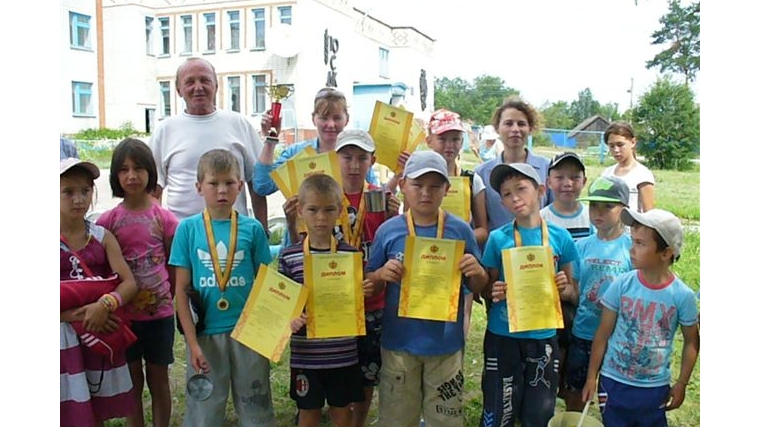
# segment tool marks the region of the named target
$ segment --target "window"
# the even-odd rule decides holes
[[[283,7],[278,7],[280,23],[285,24],[292,24],[292,7],[290,6],[281,6]]]
[[[252,9],[254,25],[254,39],[252,44],[254,49],[265,49],[265,23],[264,8],[258,9]]]
[[[206,30],[205,32],[206,40],[206,52],[215,52],[215,47],[216,31],[215,13],[204,13],[205,26]]]
[[[170,81],[159,81],[161,96],[161,103],[160,110],[162,113],[162,117],[169,117],[171,114],[171,100]]]
[[[253,113],[262,113],[266,111],[266,76],[262,75],[252,75],[253,83]]]
[[[145,17],[145,23],[146,45],[146,54],[150,55],[154,55],[153,44],[154,44],[153,37],[153,27],[154,17]]]
[[[170,26],[168,17],[159,18],[159,22],[161,34],[161,41],[162,39],[160,55],[170,55]]]
[[[70,23],[70,43],[71,47],[87,49],[91,49],[90,32],[90,16],[80,14],[72,12],[69,13]]]
[[[233,111],[240,112],[240,77],[236,76],[232,76],[227,78],[227,83],[228,87],[229,97],[228,101],[229,109]]]
[[[72,84],[72,111],[75,116],[93,116],[92,97],[92,83],[80,82],[73,81]]]
[[[181,53],[185,54],[189,54],[193,51],[192,34],[192,15],[184,15],[180,17],[182,25],[183,41],[183,48]]]
[[[388,49],[383,48],[379,48],[379,77],[389,78],[389,53]]]
[[[238,50],[240,43],[240,11],[228,11],[229,30],[230,36],[230,41],[229,50]]]

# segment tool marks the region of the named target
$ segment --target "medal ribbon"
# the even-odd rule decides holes
[[[342,227],[347,238],[346,239],[349,244],[357,248],[361,248],[361,237],[363,233],[363,226],[366,215],[366,211],[364,195],[364,190],[368,189],[368,184],[365,182],[361,195],[353,228],[350,223],[348,213],[348,208],[350,207],[350,203],[344,192],[343,197],[343,203],[345,207],[342,213]]]
[[[307,235],[303,240],[303,251],[305,256],[310,255],[309,240],[309,236]],[[330,253],[336,253],[337,251],[337,244],[335,238],[331,234],[330,241]]]
[[[224,272],[222,272],[219,257],[216,248],[210,215],[207,208],[203,213],[203,217],[207,240],[214,270],[216,281],[221,293],[224,293],[232,271],[234,254],[236,249],[237,239],[238,222],[237,211],[232,210],[231,217],[231,224],[228,253]]]
[[[549,235],[547,226],[545,221],[541,220],[541,228],[542,242],[542,246],[549,246]],[[515,247],[519,247],[522,246],[522,240],[517,224],[516,219],[513,224]]]
[[[440,207],[438,210],[437,225],[436,238],[440,239],[443,238],[444,220],[444,212]],[[409,236],[416,236],[411,210],[406,212],[406,219]]]

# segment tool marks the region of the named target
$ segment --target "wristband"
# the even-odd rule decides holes
[[[109,294],[103,294],[98,301],[102,303],[110,313],[116,310],[118,302],[114,296]]]
[[[684,386],[685,387],[689,384],[686,382],[684,382],[679,379],[679,380],[676,381],[676,384],[680,384]]]
[[[123,305],[123,300],[121,296],[118,292],[114,291],[112,292],[111,292],[107,295],[111,295],[116,299],[117,303],[117,308]]]

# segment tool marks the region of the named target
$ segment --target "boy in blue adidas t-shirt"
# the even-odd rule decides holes
[[[464,286],[474,293],[480,292],[488,280],[487,273],[478,261],[480,253],[472,228],[461,219],[442,210],[440,206],[450,184],[445,159],[435,151],[415,151],[407,160],[400,183],[405,203],[409,208],[406,213],[387,220],[378,229],[371,247],[366,277],[378,290],[385,286],[385,307],[381,345],[382,365],[379,388],[379,420],[381,426],[404,426],[417,425],[422,411],[427,424],[445,427],[461,427],[463,422],[462,404],[464,391],[463,350],[465,343],[463,327]],[[404,264],[405,244],[409,235],[422,237],[464,240],[464,255],[458,265],[462,275],[458,304],[457,320],[452,322],[402,317],[398,315]]]
[[[553,415],[559,382],[558,340],[556,329],[546,329],[509,333],[509,318],[506,300],[505,274],[502,261],[502,250],[521,246],[550,246],[553,252],[556,269],[555,280],[562,300],[577,302],[577,291],[570,282],[572,275],[572,263],[577,257],[576,248],[569,232],[564,228],[543,220],[540,215],[541,200],[546,190],[536,170],[530,165],[523,163],[497,165],[490,174],[490,185],[500,196],[503,204],[516,219],[491,232],[485,246],[482,262],[488,270],[492,286],[491,293],[494,303],[488,313],[488,322],[484,342],[484,361],[485,371],[482,379],[483,407],[480,423],[480,427],[489,427],[493,425],[513,426],[518,418],[524,427],[545,427]]]
[[[176,267],[176,308],[184,333],[187,351],[187,379],[198,373],[204,373],[213,383],[213,392],[207,400],[187,399],[183,426],[219,426],[224,424],[228,396],[231,390],[235,409],[242,426],[275,426],[270,385],[270,369],[269,360],[234,339],[230,335],[236,324],[253,286],[259,265],[271,263],[271,256],[264,228],[258,220],[240,214],[232,208],[243,186],[239,163],[229,150],[215,149],[202,155],[198,164],[196,188],[205,201],[205,211],[186,218],[179,223],[173,239],[169,264]],[[192,289],[199,294],[204,327],[201,331],[196,328],[202,322],[195,322],[196,313],[191,309],[187,292]]]
[[[600,177],[590,185],[588,196],[577,200],[589,202],[589,217],[596,229],[595,234],[580,240],[576,244],[579,256],[573,267],[574,281],[578,283],[579,299],[577,312],[573,323],[566,362],[565,389],[564,399],[567,411],[582,411],[584,406],[581,396],[581,392],[586,380],[592,341],[600,320],[602,310],[601,297],[614,279],[620,275],[633,269],[630,257],[631,239],[621,219],[621,214],[629,199],[629,190],[625,182],[616,177]]]
[[[636,270],[623,274],[613,281],[602,297],[603,310],[600,324],[594,337],[586,382],[582,392],[583,402],[592,399],[598,383],[600,408],[605,427],[629,426],[667,426],[665,411],[680,407],[684,400],[686,389],[698,355],[697,305],[694,292],[670,271],[670,266],[679,258],[683,239],[683,229],[678,218],[668,211],[653,209],[643,213],[627,207],[622,214],[623,223],[631,227],[632,242],[631,259]],[[675,334],[679,323],[684,338],[680,372],[672,387],[670,366]]]

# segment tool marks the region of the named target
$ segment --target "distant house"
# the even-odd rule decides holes
[[[609,125],[609,121],[600,115],[597,114],[586,119],[577,126],[571,130],[567,137],[576,141],[577,148],[586,148],[590,146],[595,146],[599,145],[603,134]]]

